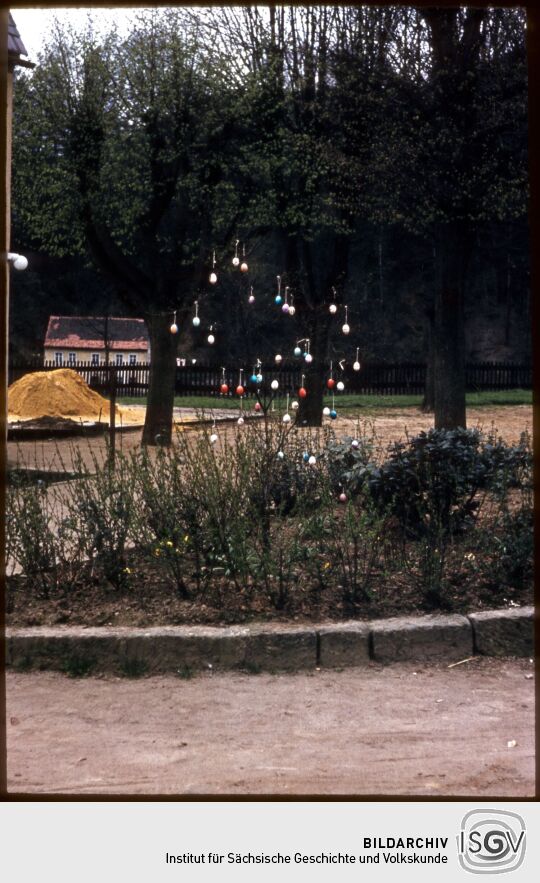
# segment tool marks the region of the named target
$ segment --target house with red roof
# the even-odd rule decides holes
[[[50,316],[44,342],[44,362],[52,362],[59,367],[65,367],[82,361],[97,366],[108,363],[114,365],[135,365],[150,364],[150,341],[146,325],[143,319],[133,318],[108,317]]]

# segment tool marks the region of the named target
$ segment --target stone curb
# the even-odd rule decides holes
[[[431,615],[362,622],[331,623],[309,626],[271,624],[222,627],[182,626],[138,628],[116,627],[35,627],[6,629],[6,666],[21,670],[58,670],[73,674],[116,673],[127,675],[173,672],[187,676],[193,672],[204,670],[295,671],[316,668],[336,668],[367,665],[371,661],[386,663],[403,661],[434,662],[456,662],[476,654],[495,656],[531,656],[533,652],[534,607],[524,607],[471,614],[467,617],[458,615]]]

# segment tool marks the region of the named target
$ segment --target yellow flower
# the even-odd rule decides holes
[[[166,541],[166,545],[167,547],[172,548],[173,546],[173,542],[169,540],[170,541]]]

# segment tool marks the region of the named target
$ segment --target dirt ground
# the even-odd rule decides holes
[[[56,471],[70,471],[73,467],[74,451],[78,449],[87,465],[91,468],[93,454],[102,462],[107,444],[104,437],[79,439],[51,440],[8,442],[8,467],[21,466]],[[400,408],[358,409],[358,416],[340,418],[331,424],[338,436],[374,433],[381,448],[389,444],[433,427],[433,416],[422,414],[416,407]],[[467,421],[470,428],[478,427],[487,432],[495,428],[508,443],[517,443],[522,432],[527,430],[532,434],[532,406],[527,405],[468,408]],[[140,445],[141,429],[118,432],[118,448],[126,453]],[[190,413],[184,409],[176,409],[179,429],[184,421],[186,431],[193,432],[192,422],[196,412]],[[238,431],[236,424],[228,422],[225,427],[219,430],[220,437]],[[142,422],[144,410],[141,406],[140,410]]]
[[[129,681],[116,678],[71,680],[55,673],[7,674],[8,786],[11,793],[119,794],[334,795],[430,795],[523,797],[534,795],[534,700],[532,663],[527,660],[476,660],[455,667],[399,665],[285,675],[206,674],[189,680],[166,676]]]

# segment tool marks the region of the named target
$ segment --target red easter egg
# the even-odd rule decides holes
[[[329,378],[327,381],[327,386],[329,389],[333,389],[336,383],[336,382],[333,378]]]
[[[257,412],[260,412],[261,410],[261,404],[258,402],[256,402],[254,406],[254,410]]]
[[[298,394],[300,398],[305,398],[307,395],[307,390],[303,387],[302,387],[298,390]]]
[[[242,385],[238,385],[236,389],[236,394],[240,396],[244,394],[244,388]]]
[[[228,393],[229,389],[227,384],[225,383],[223,383],[220,388],[220,392],[225,395],[226,394]]]

